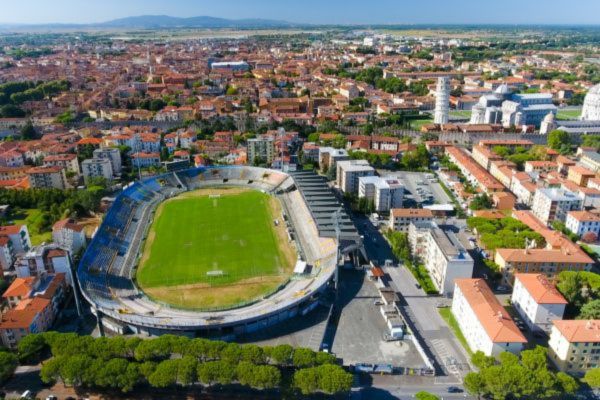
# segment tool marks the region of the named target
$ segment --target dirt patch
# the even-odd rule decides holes
[[[149,288],[144,291],[152,298],[181,308],[190,309],[222,308],[231,307],[241,303],[261,298],[266,293],[273,291],[286,280],[286,276],[264,276],[262,277],[255,277],[239,281],[235,283],[224,286],[211,286],[205,283],[155,288]]]
[[[77,221],[78,224],[83,225],[86,237],[91,238],[94,232],[100,225],[102,221],[101,217],[96,216],[96,217],[83,218]]]
[[[282,206],[279,200],[272,195],[269,199],[269,207],[270,207],[272,216],[279,221],[278,226],[274,226],[274,230],[275,232],[280,254],[282,261],[286,268],[284,272],[292,273],[297,259],[297,254],[293,246],[289,241],[285,222],[282,218]]]
[[[205,188],[191,191],[183,193],[178,196],[166,201],[175,201],[179,199],[183,199],[206,196],[215,195],[227,196],[228,195],[235,195],[247,192],[253,190],[249,189],[237,187],[217,187],[213,188]]]

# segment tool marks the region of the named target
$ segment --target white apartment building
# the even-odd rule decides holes
[[[568,302],[566,300],[544,274],[532,274],[516,274],[511,301],[513,306],[532,332],[537,331],[543,331],[549,334],[552,326],[552,321],[562,319],[564,314],[565,308]]]
[[[555,220],[559,220],[565,223],[567,213],[574,210],[580,210],[582,206],[582,200],[574,193],[565,189],[549,188],[538,188],[535,193],[532,205],[532,210],[536,217],[549,226]]]
[[[429,209],[393,209],[390,211],[389,228],[396,231],[408,232],[409,226],[412,223],[420,223],[433,221],[433,212]]]
[[[375,169],[369,165],[368,161],[364,160],[346,160],[336,162],[336,182],[338,187],[342,192],[347,193],[358,194],[359,184],[359,178],[362,177],[375,175]]]
[[[10,225],[8,226],[0,226],[0,238],[7,237],[10,242],[10,246],[12,249],[14,255],[22,254],[30,250],[32,246],[28,230],[26,225]]]
[[[451,230],[443,229],[432,222],[428,223],[411,223],[408,230],[408,239],[411,246],[412,254],[420,259],[424,265],[439,293],[447,297],[451,297],[454,291],[456,279],[465,278],[472,278],[474,261]]]
[[[535,193],[537,189],[537,185],[529,179],[520,180],[518,176],[525,173],[518,173],[513,175],[510,186],[510,189],[517,199],[517,201],[527,206],[531,207]]]
[[[248,162],[251,166],[256,160],[261,160],[267,164],[271,164],[275,157],[275,141],[274,137],[268,136],[267,136],[248,139],[247,144],[247,155]]]
[[[93,151],[93,157],[96,158],[105,159],[103,158],[109,159],[111,164],[112,170],[114,175],[120,175],[122,168],[122,164],[121,155],[119,149],[115,148],[98,148]]]
[[[53,242],[62,248],[67,250],[73,254],[75,254],[86,245],[86,238],[83,226],[76,223],[72,220],[67,218],[57,222],[53,225],[52,232]]]
[[[136,168],[145,168],[155,166],[160,166],[160,157],[159,153],[150,153],[138,152],[131,155],[132,161],[132,165]]]
[[[579,236],[581,236],[589,232],[594,233],[597,238],[600,234],[600,215],[587,211],[571,211],[567,214],[566,221],[566,227],[572,232]]]
[[[72,172],[78,175],[80,174],[79,164],[78,162],[77,155],[73,154],[60,154],[58,155],[50,155],[45,157],[43,161],[43,166],[56,166]]]
[[[64,168],[53,166],[41,166],[39,167],[34,167],[28,170],[27,174],[29,178],[30,188],[52,188],[64,190],[68,187]]]
[[[110,159],[106,158],[91,158],[83,161],[81,165],[83,174],[84,180],[87,184],[91,178],[95,178],[100,177],[105,178],[107,181],[111,181],[113,178],[113,172],[112,165]]]
[[[318,157],[319,167],[321,171],[324,171],[332,169],[336,169],[336,165],[338,161],[349,160],[348,152],[344,149],[336,149],[332,147],[319,147],[319,153]]]
[[[73,285],[72,278],[71,262],[68,251],[59,248],[54,244],[36,246],[22,256],[18,258],[15,264],[15,270],[18,277],[22,278],[32,276],[39,277],[49,273],[65,273],[68,283]]]
[[[9,270],[12,265],[14,261],[14,254],[12,244],[8,236],[0,236],[0,267],[4,270]]]
[[[527,341],[510,316],[483,279],[456,279],[453,300],[451,310],[472,352],[481,351],[488,356],[496,356],[505,351],[517,354],[522,350],[523,346]]]
[[[584,151],[579,160],[582,165],[586,168],[594,172],[600,172],[600,153],[596,152]]]
[[[402,207],[403,196],[404,192],[404,187],[397,178],[387,177],[368,176],[359,178],[359,190],[358,192],[359,198],[367,198],[368,200],[373,202],[375,211],[380,212],[388,212],[390,209]]]
[[[560,371],[580,376],[590,369],[599,367],[600,351],[600,320],[555,320],[553,324],[548,344],[549,350],[549,357]]]

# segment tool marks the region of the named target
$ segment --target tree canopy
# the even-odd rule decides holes
[[[548,369],[547,360],[547,349],[538,345],[535,349],[522,351],[519,356],[506,352],[500,354],[497,360],[492,357],[487,357],[480,352],[473,354],[472,362],[479,368],[479,372],[471,372],[465,376],[464,384],[468,393],[476,397],[488,396],[496,400],[513,399],[543,399],[558,398],[559,396],[573,394],[577,391],[579,385],[575,379],[562,372],[554,373]]]

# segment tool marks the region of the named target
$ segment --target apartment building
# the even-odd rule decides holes
[[[41,277],[47,274],[60,273],[64,273],[69,279],[69,284],[74,284],[71,281],[71,260],[68,252],[54,244],[40,245],[33,248],[29,251],[21,256],[17,259],[14,266],[17,277]]]
[[[119,149],[115,148],[100,148],[93,151],[93,158],[102,159],[109,159],[111,164],[112,170],[114,175],[120,175],[122,168],[122,164],[121,155]]]
[[[559,370],[568,373],[579,376],[584,375],[587,370],[599,367],[600,353],[600,320],[554,320],[548,343],[549,351],[549,357]]]
[[[132,165],[136,168],[141,168],[156,167],[160,166],[160,153],[153,153],[139,152],[131,155],[132,161]]]
[[[589,232],[595,234],[597,238],[600,234],[600,215],[585,210],[583,211],[570,211],[567,215],[566,221],[565,225],[569,230],[579,236],[582,236]]]
[[[336,162],[336,184],[343,193],[358,194],[359,186],[359,178],[369,176],[375,176],[375,169],[369,165],[368,161],[364,160],[345,160]]]
[[[81,165],[83,177],[86,184],[93,178],[103,178],[110,182],[113,178],[113,172],[112,165],[110,159],[106,158],[91,158],[83,161]]]
[[[527,341],[510,316],[483,279],[456,279],[454,293],[451,310],[472,352],[481,351],[488,356],[496,356],[505,351],[517,354],[522,350],[523,346]]]
[[[68,250],[71,254],[75,254],[86,245],[86,239],[83,225],[76,224],[74,220],[68,218],[56,222],[53,226],[52,231],[53,242],[62,248]]]
[[[460,170],[465,177],[466,180],[476,187],[479,187],[480,189],[488,194],[498,191],[504,191],[505,187],[484,168],[479,164],[468,154],[462,149],[452,146],[448,146],[445,150],[449,158]]]
[[[581,166],[575,166],[569,167],[568,172],[567,179],[573,182],[579,186],[586,187],[589,180],[595,178],[596,173],[593,171],[588,169]]]
[[[30,168],[27,172],[31,189],[32,188],[42,188],[47,189],[52,188],[64,190],[68,187],[64,168],[56,166],[42,166]]]
[[[319,164],[319,169],[324,172],[332,169],[336,171],[336,165],[338,161],[349,160],[348,152],[344,149],[336,149],[332,147],[320,147],[319,150],[318,160]]]
[[[539,331],[550,333],[552,326],[552,321],[561,320],[564,314],[567,301],[545,275],[532,273],[533,274],[516,274],[511,301],[512,305],[532,332]]]
[[[600,172],[600,153],[593,151],[584,151],[579,160],[582,166],[590,170],[595,173]]]
[[[389,228],[396,231],[408,232],[409,226],[412,223],[432,222],[434,217],[433,212],[428,209],[407,209],[393,209],[390,211]]]
[[[80,171],[77,156],[76,154],[59,154],[57,155],[50,155],[45,157],[43,161],[43,166],[55,166],[61,168],[79,175]]]
[[[37,278],[16,278],[3,295],[3,299],[9,306],[9,310],[4,313],[0,321],[0,342],[9,349],[15,349],[22,338],[30,333],[40,333],[50,329],[59,311],[61,305],[64,300],[66,291],[65,274],[50,274]]]
[[[535,193],[537,189],[537,185],[532,181],[530,176],[526,173],[522,172],[516,172],[512,177],[510,187],[511,192],[515,195],[517,201],[527,206],[531,207]]]
[[[248,164],[254,164],[256,159],[266,163],[270,165],[273,161],[275,157],[275,138],[271,136],[263,136],[255,138],[248,139],[247,144]]]
[[[582,200],[574,193],[565,189],[549,188],[537,188],[532,204],[532,210],[535,216],[547,225],[551,224],[554,220],[565,222],[567,213],[574,210],[580,210],[582,206]]]
[[[22,254],[30,250],[32,246],[27,226],[25,225],[9,225],[5,226],[0,226],[0,238],[6,238],[10,243],[10,247],[14,255]]]
[[[562,271],[589,271],[592,267],[594,262],[586,253],[579,249],[577,250],[570,246],[565,246],[564,248],[554,249],[496,249],[494,261],[500,268],[505,283],[512,285],[514,281],[514,275],[518,273],[540,273],[545,275],[549,278],[553,278]]]
[[[374,203],[374,208],[376,212],[388,212],[390,209],[402,207],[403,196],[404,192],[404,187],[400,181],[397,178],[387,177],[367,176],[359,178],[359,187],[358,194],[359,198],[365,198]]]
[[[439,293],[447,297],[451,297],[454,291],[456,278],[472,278],[474,261],[451,230],[437,225],[431,221],[427,223],[410,223],[408,230],[408,238],[413,256],[418,257],[424,265]]]

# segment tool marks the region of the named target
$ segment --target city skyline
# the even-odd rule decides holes
[[[167,15],[177,17],[207,16],[234,19],[258,18],[279,20],[302,24],[497,24],[572,24],[593,25],[598,24],[597,16],[600,11],[600,3],[584,0],[572,0],[567,7],[557,0],[545,1],[542,8],[537,0],[508,0],[501,3],[466,0],[451,3],[440,0],[435,0],[426,4],[403,1],[382,0],[367,3],[356,0],[333,0],[325,3],[315,0],[306,0],[300,4],[287,1],[274,3],[268,0],[259,0],[248,2],[237,0],[225,0],[217,3],[204,1],[176,0],[167,2],[163,0],[132,0],[124,1],[108,0],[91,4],[70,0],[60,0],[49,3],[41,0],[30,0],[5,7],[0,23],[5,24],[93,24],[131,16],[148,15]]]

